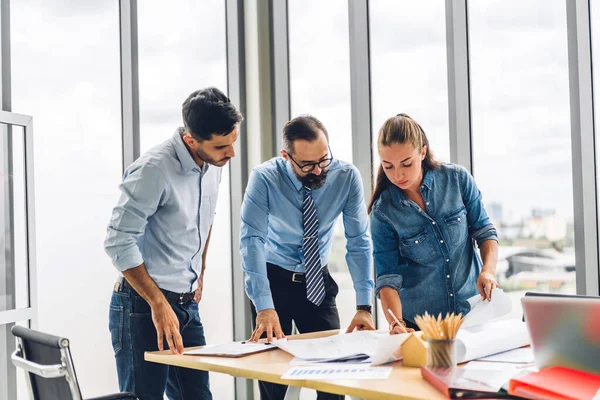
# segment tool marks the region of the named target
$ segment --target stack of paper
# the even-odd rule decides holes
[[[530,338],[525,323],[517,319],[491,321],[510,312],[512,308],[512,303],[509,297],[500,289],[494,289],[492,293],[492,301],[482,300],[480,294],[468,299],[472,309],[467,315],[457,335],[457,362],[463,362],[518,348],[530,344]]]
[[[387,331],[357,331],[352,333],[335,335],[323,338],[296,340],[281,339],[272,342],[278,347],[296,357],[295,364],[304,364],[308,362],[358,362],[369,360],[374,366],[400,359],[400,346],[410,334],[395,335],[391,336]]]

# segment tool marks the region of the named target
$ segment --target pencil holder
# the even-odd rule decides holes
[[[427,366],[430,367],[451,368],[455,368],[457,364],[457,361],[455,345],[455,339],[442,340],[426,338],[428,344],[427,361]]]

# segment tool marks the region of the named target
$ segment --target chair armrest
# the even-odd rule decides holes
[[[139,400],[137,396],[135,394],[131,393],[116,393],[114,394],[106,395],[98,397],[91,398],[86,400]]]
[[[61,364],[51,365],[43,365],[32,362],[23,358],[19,350],[15,350],[11,355],[11,359],[14,366],[21,368],[28,372],[39,376],[45,378],[54,378],[63,376],[67,375],[67,371],[65,367]]]

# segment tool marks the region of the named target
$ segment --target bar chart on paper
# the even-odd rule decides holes
[[[387,379],[391,372],[392,367],[375,367],[359,365],[353,365],[343,364],[339,365],[331,364],[333,365],[315,366],[302,366],[294,367],[287,371],[282,377],[282,379],[297,380],[303,380],[307,379],[316,380],[357,379]]]

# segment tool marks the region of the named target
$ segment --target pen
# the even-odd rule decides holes
[[[402,328],[405,333],[407,332],[403,324],[401,324],[397,317],[394,314],[391,310],[391,309],[388,308],[388,312],[395,322]]]
[[[268,345],[272,345],[272,343],[268,342],[263,342],[263,344]],[[246,341],[242,341],[241,344],[245,344],[248,342]],[[256,342],[257,344],[261,342]]]

